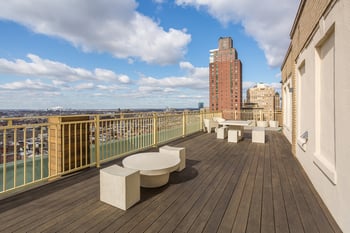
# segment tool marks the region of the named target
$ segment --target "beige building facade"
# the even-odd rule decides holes
[[[350,0],[317,0],[311,1],[301,0],[299,8],[290,34],[291,42],[282,67],[283,123],[283,131],[292,144],[292,150],[299,161],[324,202],[343,231],[350,232],[350,222],[349,218],[350,202],[350,148],[349,144],[350,124],[350,64]]]
[[[251,88],[247,88],[247,102],[250,103],[256,103],[259,107],[263,109],[263,111],[275,111],[275,89],[272,87],[262,83],[258,83],[258,84]]]

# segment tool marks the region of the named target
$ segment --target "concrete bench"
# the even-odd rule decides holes
[[[270,120],[269,122],[269,126],[273,128],[277,128],[279,125],[278,126],[278,121],[276,121]]]
[[[159,152],[162,154],[171,154],[178,155],[180,159],[180,163],[178,168],[177,171],[182,171],[186,166],[186,152],[185,148],[181,147],[177,147],[165,145],[159,148]]]
[[[211,133],[213,128],[214,130],[215,131],[218,127],[218,122],[215,121],[211,119],[205,119],[203,120],[204,124],[204,127],[207,132],[207,133]]]
[[[107,167],[100,170],[100,199],[101,201],[124,210],[128,209],[140,200],[140,172],[137,170],[126,168],[121,167],[117,165],[113,165],[108,167]]]
[[[228,142],[232,142],[237,143],[239,140],[239,132],[238,130],[234,130],[230,129],[229,131],[228,129]]]
[[[169,179],[169,174],[172,172],[177,170],[181,161],[178,155],[170,154],[163,154],[159,152],[147,152],[143,153],[140,153],[129,156],[123,159],[122,163],[124,167],[130,168],[132,169],[136,169],[140,171],[140,180],[141,187],[150,188],[160,187],[168,183]]]
[[[221,127],[217,129],[217,139],[223,139],[227,138],[228,134],[227,136],[228,129],[225,127]]]
[[[252,129],[252,142],[255,143],[265,143],[265,128],[261,127],[256,127]]]
[[[264,127],[264,128],[268,127],[268,122],[266,121],[257,121],[257,127]]]

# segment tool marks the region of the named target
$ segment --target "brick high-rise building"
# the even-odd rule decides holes
[[[242,102],[242,64],[238,57],[237,52],[233,46],[233,41],[231,37],[220,37],[218,44],[218,49],[210,50],[209,79],[209,107],[211,111],[234,110],[241,110]]]

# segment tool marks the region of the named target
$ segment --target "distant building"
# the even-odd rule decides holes
[[[273,112],[275,111],[275,89],[262,83],[258,83],[257,85],[247,90],[247,102],[250,103],[254,103],[264,111]]]
[[[203,102],[199,102],[198,105],[198,109],[200,109],[204,108],[204,103]]]
[[[218,44],[218,49],[210,50],[209,79],[209,107],[211,111],[237,110],[240,111],[242,103],[242,64],[238,57],[237,51],[233,46],[233,41],[231,37],[220,37]]]

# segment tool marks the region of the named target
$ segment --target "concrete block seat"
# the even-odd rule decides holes
[[[227,138],[228,134],[228,128],[224,127],[221,127],[217,129],[217,139],[223,139]]]
[[[279,125],[278,126],[278,121],[276,121],[270,120],[269,122],[269,126],[273,128],[277,128]]]
[[[121,167],[117,165],[113,165],[108,167],[107,167],[100,170],[100,200],[106,203],[124,210],[128,209],[140,200],[140,174],[138,170],[130,169]]]
[[[212,131],[213,128],[214,130],[215,131],[218,127],[218,122],[213,120],[214,119],[203,119],[204,125],[204,127],[207,132],[207,133],[211,133]]]
[[[264,128],[268,127],[268,122],[266,121],[257,121],[257,127],[264,127]]]
[[[228,142],[232,142],[237,143],[239,140],[239,132],[240,131],[231,129],[229,130],[228,131]]]
[[[132,155],[125,158],[122,162],[124,167],[135,169],[140,171],[141,186],[147,188],[153,188],[162,186],[168,183],[170,173],[177,170],[181,161],[178,155],[170,154],[163,154],[159,152],[148,152],[142,153]]]
[[[265,128],[263,127],[256,127],[252,129],[252,142],[255,143],[265,143]]]
[[[182,171],[186,166],[186,151],[184,147],[177,147],[166,145],[159,148],[159,152],[162,154],[171,154],[179,156],[180,160],[180,163],[178,168],[177,171]]]

